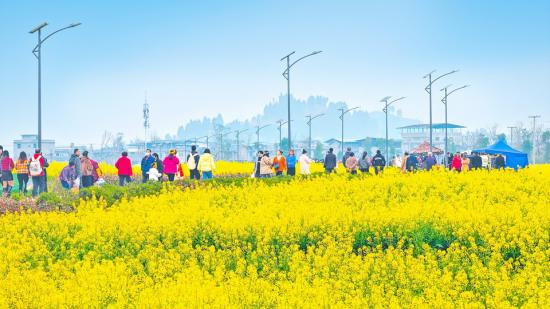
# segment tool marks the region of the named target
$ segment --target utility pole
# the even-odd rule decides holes
[[[448,92],[448,88],[452,87],[449,85],[441,89],[441,91],[444,91],[444,96],[441,101],[444,104],[445,108],[445,145],[444,156],[444,160],[445,168],[448,164],[447,160],[448,144],[448,112],[447,114],[448,106],[448,96],[453,93],[459,90],[469,87],[469,85],[465,85],[461,87],[456,88],[450,92]]]
[[[256,127],[257,143],[257,151],[259,151],[260,145],[260,136],[259,134],[261,130],[269,126],[269,124],[265,125],[260,127],[259,125],[257,126]]]
[[[240,134],[245,132],[249,130],[248,129],[245,129],[241,130],[236,130],[235,133],[236,133],[237,147],[236,155],[237,161],[240,161]]]
[[[282,147],[282,126],[288,123],[288,121],[278,120],[276,123],[278,124],[279,138],[279,149],[283,148]],[[290,128],[290,125],[289,126]],[[290,150],[290,147],[289,148]]]
[[[340,110],[341,114],[339,117],[341,121],[341,155],[345,154],[344,153],[344,115],[349,112],[353,110],[360,108],[359,107],[355,107],[353,108],[347,109],[341,108],[337,109]]]
[[[219,155],[219,160],[222,160],[223,158],[223,153],[224,155],[223,148],[223,137],[233,132],[224,132],[226,133],[221,132],[219,136],[220,136],[220,140]]]
[[[55,34],[61,31],[81,25],[81,23],[74,23],[53,32],[48,35],[42,40],[42,29],[48,25],[48,23],[44,22],[31,30],[29,33],[31,34],[38,33],[38,42],[32,51],[32,52],[38,61],[38,122],[37,143],[38,149],[42,149],[42,118],[41,120],[42,112],[42,100],[41,91],[42,87],[41,78],[41,52],[42,44],[49,38]]]
[[[536,163],[536,119],[542,117],[539,115],[531,115],[533,116],[528,116],[528,117],[533,119],[533,133],[532,131],[533,137],[533,143],[532,147],[533,151],[532,155],[533,159],[533,165],[537,164]]]
[[[509,126],[506,128],[510,129],[510,145],[513,145],[513,130],[518,128],[515,126]]]
[[[433,151],[433,131],[432,110],[432,86],[436,81],[445,76],[458,72],[458,70],[454,70],[450,72],[444,74],[432,80],[432,76],[435,72],[435,70],[425,75],[423,78],[428,78],[429,82],[429,84],[425,87],[425,91],[429,94],[429,133],[430,147],[430,151]]]
[[[389,147],[388,126],[388,107],[392,104],[400,100],[405,99],[405,97],[401,97],[397,99],[390,101],[391,97],[392,96],[388,96],[383,98],[380,102],[385,102],[385,107],[384,105],[383,111],[385,114],[385,124],[386,128],[385,133],[385,155],[387,159],[386,162],[386,166],[389,166],[390,162],[389,157]]]
[[[143,107],[144,130],[144,139],[145,149],[147,149],[147,132],[150,127],[150,114],[149,105],[147,99],[147,93],[145,93],[145,101]]]
[[[321,51],[315,51],[298,59],[291,64],[290,61],[290,57],[296,52],[294,51],[280,59],[282,61],[286,59],[286,65],[287,63],[286,70],[282,73],[283,77],[287,80],[287,112],[288,134],[288,150],[292,149],[291,134],[291,120],[290,87],[290,68],[296,64],[296,63],[305,58],[321,53]]]
[[[306,118],[308,118],[307,122],[306,122],[309,128],[309,137],[308,141],[309,147],[309,155],[312,159],[313,158],[312,147],[312,120],[313,120],[320,117],[324,115],[324,113],[322,113],[314,116],[310,115],[307,115]]]

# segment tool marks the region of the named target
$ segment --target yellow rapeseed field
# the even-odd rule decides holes
[[[198,307],[357,307],[461,307],[498,308],[517,307],[542,308],[550,306],[550,166],[539,166],[519,171],[478,171],[459,174],[442,171],[404,175],[391,168],[381,176],[365,175],[351,177],[342,173],[328,176],[320,175],[281,182],[250,180],[223,185],[210,182],[192,190],[166,186],[160,196],[136,198],[107,207],[100,201],[81,201],[75,213],[8,214],[0,218],[0,307],[158,307],[175,308]]]

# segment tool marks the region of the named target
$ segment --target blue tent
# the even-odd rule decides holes
[[[507,144],[504,140],[500,140],[496,142],[496,143],[485,148],[473,150],[476,152],[490,154],[494,155],[498,154],[502,154],[506,159],[506,166],[512,168],[516,169],[518,166],[524,168],[528,163],[528,154],[514,149]]]

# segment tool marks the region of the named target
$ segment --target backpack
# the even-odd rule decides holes
[[[194,154],[189,154],[188,160],[187,161],[187,165],[190,170],[192,170],[196,169],[197,165],[197,163],[195,161]]]
[[[35,158],[33,157],[29,165],[29,171],[30,175],[34,177],[42,175],[43,169],[40,163],[41,156],[37,157],[39,158]]]
[[[368,158],[363,159],[359,160],[359,166],[361,169],[365,169],[365,170],[369,168],[370,164],[369,163]]]

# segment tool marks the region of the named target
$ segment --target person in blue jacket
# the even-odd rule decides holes
[[[294,149],[290,149],[289,151],[289,155],[286,157],[287,171],[287,175],[291,176],[295,176],[296,168],[296,164],[297,160],[295,155],[295,151]]]
[[[151,154],[151,150],[147,148],[146,153],[141,162],[142,180],[143,184],[149,180],[149,175],[148,173],[155,161],[155,159]]]

